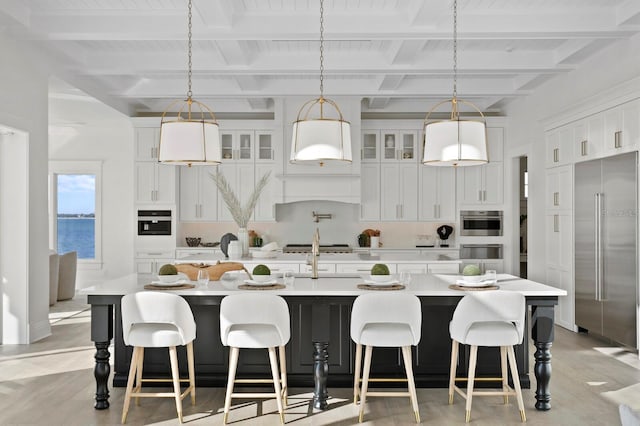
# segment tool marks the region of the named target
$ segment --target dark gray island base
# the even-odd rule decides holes
[[[291,317],[291,339],[287,348],[288,387],[315,387],[314,407],[322,409],[326,407],[327,387],[351,387],[353,383],[353,369],[355,348],[349,333],[351,306],[356,296],[297,296],[283,295],[289,306]],[[91,306],[91,338],[95,343],[96,410],[109,408],[108,378],[110,373],[108,345],[115,337],[113,386],[125,387],[132,350],[123,344],[120,311],[121,294],[104,294],[88,293],[88,302]],[[419,296],[422,304],[423,323],[421,343],[413,350],[413,364],[416,386],[448,388],[451,342],[448,330],[448,325],[460,296],[459,296]],[[558,302],[558,296],[525,295],[531,311],[524,343],[515,348],[520,379],[523,388],[530,388],[528,338],[529,325],[535,347],[536,409],[550,410],[551,347],[553,339],[554,307]],[[219,332],[219,308],[223,295],[193,294],[181,294],[190,304],[197,323],[197,337],[194,343],[196,386],[226,387],[227,377],[228,349],[221,344]],[[401,353],[397,348],[375,348],[371,375],[404,377]],[[263,350],[243,350],[240,355],[237,377],[259,377],[270,378],[269,361]],[[168,376],[170,369],[166,349],[146,349],[143,369],[145,376]],[[499,352],[496,348],[481,348],[478,353],[476,377],[500,375]],[[466,375],[468,348],[461,348],[459,374]],[[186,366],[186,353],[179,350],[180,366]],[[328,375],[325,361],[328,352]]]

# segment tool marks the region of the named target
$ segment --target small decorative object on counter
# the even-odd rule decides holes
[[[359,247],[369,247],[370,245],[370,239],[369,235],[362,233],[358,235],[358,243]]]
[[[237,240],[233,240],[235,241],[230,241],[228,247],[228,255],[229,259],[240,259],[242,256],[242,248],[239,241]]]
[[[228,252],[228,246],[230,241],[236,240],[238,239],[235,235],[231,233],[226,233],[228,234],[224,234],[221,238],[220,245],[221,250],[226,257],[229,257]]]
[[[197,247],[200,245],[201,239],[202,238],[194,237],[186,237],[185,239],[188,247]]]
[[[380,245],[380,238],[377,236],[371,236],[370,239],[370,248],[378,248]]]
[[[368,236],[369,238],[369,243],[365,247],[377,248],[382,246],[379,239],[380,235],[380,230],[366,229],[361,233]],[[373,237],[377,237],[377,242],[376,242]],[[376,244],[374,247],[374,241]]]

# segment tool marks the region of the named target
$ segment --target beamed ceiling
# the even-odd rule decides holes
[[[130,116],[160,113],[172,99],[185,97],[187,86],[187,0],[3,0],[0,4],[0,33],[26,42],[52,74]],[[640,0],[458,0],[458,94],[486,111],[499,113],[506,102],[527,95],[545,81],[580,66],[585,59],[611,43],[634,36],[640,31]],[[362,97],[364,110],[377,111],[399,105],[426,111],[437,101],[452,95],[452,0],[325,0],[325,95],[332,97],[344,95]],[[293,95],[316,97],[319,93],[319,0],[193,0],[193,97],[208,104],[215,111],[269,111],[274,97]]]

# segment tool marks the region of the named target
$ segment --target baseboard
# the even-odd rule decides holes
[[[32,343],[47,337],[52,334],[50,324],[48,318],[46,320],[40,321],[29,325],[29,342],[23,342],[26,343]]]

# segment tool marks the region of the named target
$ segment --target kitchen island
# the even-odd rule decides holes
[[[349,334],[351,306],[355,297],[368,291],[357,287],[363,280],[357,277],[334,277],[314,279],[299,277],[285,289],[268,291],[283,296],[289,305],[291,316],[291,339],[286,353],[289,387],[312,387],[317,380],[314,376],[314,342],[328,342],[329,386],[351,386],[353,382],[353,367],[354,347]],[[423,325],[421,342],[413,351],[415,381],[417,386],[446,388],[448,384],[450,351],[451,346],[448,325],[457,303],[465,292],[448,288],[456,279],[456,275],[416,274],[405,290],[419,297],[422,305]],[[97,388],[95,409],[109,408],[108,378],[110,371],[108,346],[115,337],[113,386],[125,386],[132,349],[123,344],[120,314],[120,299],[125,294],[143,290],[144,285],[152,280],[153,276],[132,274],[118,279],[110,280],[82,290],[91,306],[91,338],[96,347],[96,363],[94,371]],[[185,298],[192,308],[197,325],[197,337],[194,343],[197,386],[226,386],[228,349],[221,345],[219,331],[219,307],[223,297],[238,290],[241,280],[212,281],[205,287],[173,291]],[[532,310],[527,322],[535,347],[536,409],[550,410],[551,346],[553,339],[554,307],[566,291],[508,275],[498,274],[500,289],[522,292]],[[398,349],[392,348],[377,348],[374,352],[375,366],[371,374],[402,377],[404,373]],[[245,351],[239,360],[238,375],[270,377],[267,356],[257,351]],[[144,371],[151,376],[168,375],[169,369],[166,350],[148,349],[145,353]],[[477,376],[495,376],[500,370],[498,351],[493,348],[483,348],[478,357]],[[530,387],[528,339],[528,332],[524,342],[515,348],[522,387]],[[467,350],[460,350],[460,374],[466,374]]]

